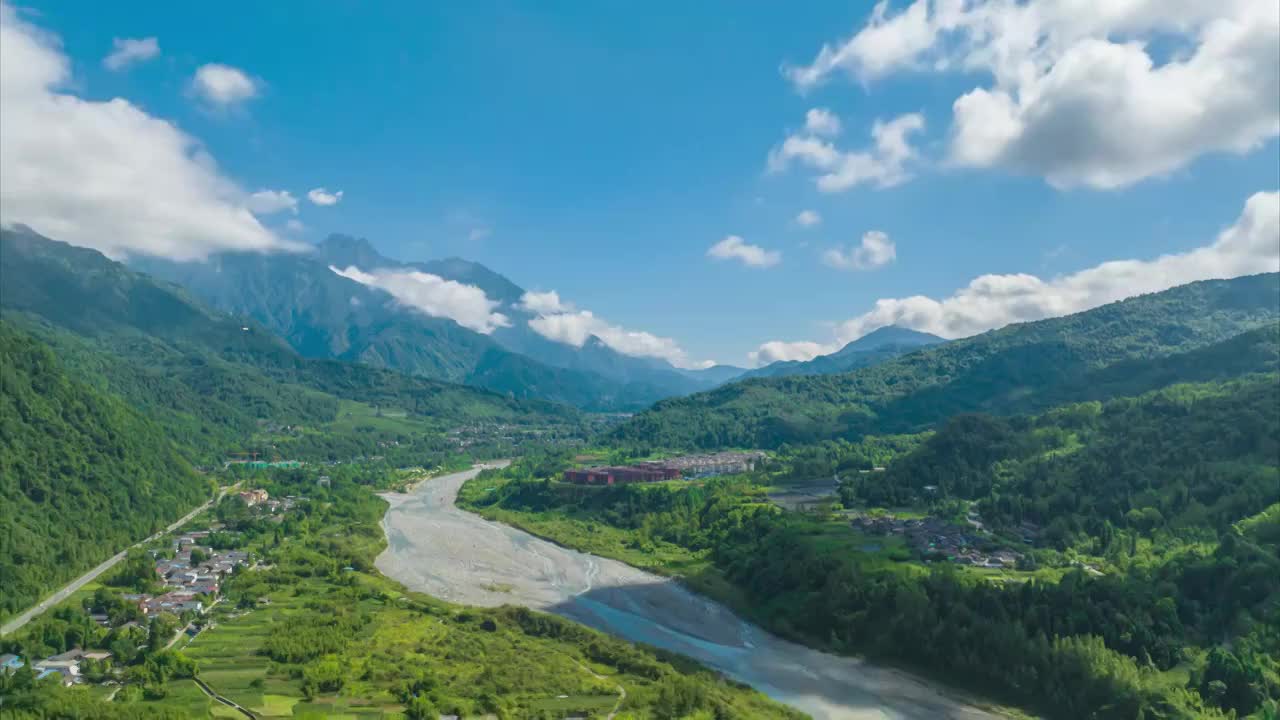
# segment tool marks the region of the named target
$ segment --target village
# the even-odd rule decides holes
[[[670,480],[704,478],[720,475],[750,472],[766,457],[763,452],[720,452],[706,455],[688,455],[649,461],[643,461],[623,466],[597,466],[564,470],[562,477],[564,482],[582,485],[604,485],[658,482]]]
[[[1007,549],[991,549],[993,542],[976,518],[971,515],[968,524],[964,526],[935,517],[905,518],[886,513],[872,514],[854,511],[850,515],[851,526],[867,534],[901,537],[918,556],[925,560],[944,560],[954,563],[984,568],[1015,568],[1024,555]]]
[[[210,609],[221,601],[224,581],[235,572],[256,567],[253,555],[246,550],[211,547],[211,537],[232,538],[234,533],[226,532],[220,523],[210,522],[205,529],[175,533],[167,537],[168,543],[145,551],[155,575],[152,592],[127,592],[113,595],[101,589],[82,602],[92,622],[111,631],[108,644],[119,651],[121,638],[137,644],[130,649],[140,651],[147,647],[170,648],[183,637],[193,638],[208,626],[203,619]],[[37,681],[57,675],[64,686],[90,683],[118,685],[123,675],[120,663],[112,663],[116,653],[102,648],[74,648],[65,652],[34,660],[30,665]],[[296,496],[274,499],[265,490],[252,489],[237,493],[235,497],[256,517],[279,523],[304,498]],[[27,660],[15,654],[0,655],[0,673],[13,673],[26,666]],[[152,642],[151,634],[155,628],[174,628],[167,640]],[[152,620],[167,616],[172,622],[158,624]]]

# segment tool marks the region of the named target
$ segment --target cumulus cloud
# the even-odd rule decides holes
[[[299,220],[295,218],[291,218],[285,222],[285,228],[291,232],[299,233],[305,230],[305,225]]]
[[[867,270],[879,268],[896,260],[896,246],[886,233],[879,231],[869,231],[862,236],[860,244],[847,250],[842,247],[829,249],[823,253],[822,259],[825,264],[831,267],[848,270]]]
[[[840,134],[842,128],[840,120],[830,110],[823,108],[812,108],[806,114],[805,130],[810,134],[818,136],[833,137]]]
[[[117,258],[133,254],[161,256],[177,260],[196,260],[222,250],[266,250],[302,248],[279,238],[259,223],[247,206],[245,192],[221,174],[199,142],[170,123],[148,114],[122,98],[102,102],[85,100],[65,91],[71,80],[69,60],[60,52],[58,39],[27,23],[8,5],[0,3],[0,103],[5,117],[0,125],[0,223],[24,223],[45,235],[81,246],[94,248]]]
[[[298,210],[298,200],[288,191],[279,191],[263,189],[249,195],[246,201],[246,205],[250,211],[258,215],[264,215],[287,211],[297,214]]]
[[[781,361],[808,361],[820,355],[828,354],[838,349],[815,342],[801,341],[795,342],[771,341],[763,344],[756,350],[748,353],[749,364],[753,367],[758,367]]]
[[[956,72],[986,80],[954,100],[949,157],[954,164],[1042,176],[1055,187],[1118,188],[1178,170],[1203,154],[1216,152],[1247,153],[1280,133],[1280,4],[1256,0],[1226,0],[1222,2],[1139,0],[1098,4],[1084,13],[1076,0],[974,0],[919,0],[891,15],[886,2],[877,3],[867,24],[846,41],[823,47],[810,65],[785,69],[797,89],[806,91],[840,71],[866,82],[897,71]],[[1172,45],[1179,48],[1165,58],[1152,49]]]
[[[574,310],[573,305],[562,301],[557,291],[552,290],[547,292],[526,291],[518,304],[519,308],[535,314],[549,314],[569,312]]]
[[[307,195],[309,200],[314,204],[320,206],[330,206],[335,205],[343,199],[343,192],[341,190],[331,193],[322,187],[310,190]]]
[[[104,58],[103,65],[108,69],[114,71],[121,71],[133,65],[143,63],[156,57],[161,53],[156,36],[138,39],[128,38],[113,38],[113,51]]]
[[[693,361],[674,339],[657,336],[647,332],[627,329],[610,323],[586,310],[580,310],[570,303],[563,301],[557,292],[553,290],[544,292],[526,292],[517,307],[536,315],[528,321],[530,328],[547,339],[581,348],[593,336],[615,351],[629,356],[660,358],[680,368],[703,368],[711,366],[715,363]]]
[[[740,236],[730,235],[712,246],[707,252],[707,256],[720,260],[737,260],[750,267],[765,268],[777,265],[781,260],[781,253],[777,251],[769,251],[759,246],[746,243]]]
[[[871,131],[873,142],[871,147],[856,151],[843,151],[806,125],[804,130],[791,134],[769,153],[767,165],[770,172],[782,172],[794,164],[804,165],[818,173],[815,182],[819,190],[825,192],[841,192],[863,184],[870,184],[883,188],[896,186],[911,178],[907,167],[917,156],[917,151],[910,143],[909,136],[923,130],[925,124],[923,116],[918,113],[909,113],[887,121],[876,120]]]
[[[234,105],[256,97],[260,91],[257,82],[240,69],[219,63],[209,63],[199,67],[194,75],[191,86],[193,92],[199,97],[216,106],[224,107]]]
[[[967,285],[941,300],[922,296],[878,300],[870,311],[837,325],[832,342],[766,343],[754,354],[760,362],[829,353],[879,327],[897,325],[952,338],[968,336],[1010,324],[1071,314],[1141,294],[1161,291],[1194,281],[1280,271],[1280,192],[1260,192],[1249,197],[1238,220],[1221,232],[1212,243],[1184,253],[1164,255],[1150,260],[1121,260],[1106,262],[1082,271],[1045,280],[1030,274],[982,275]]]
[[[388,293],[401,305],[430,316],[450,319],[462,326],[483,334],[489,334],[498,328],[510,326],[510,320],[504,315],[495,311],[500,302],[489,299],[482,289],[419,271],[396,269],[381,269],[366,271],[354,266],[341,269],[330,265],[330,271],[341,276]]]
[[[820,214],[813,210],[806,209],[797,214],[794,222],[801,227],[813,227],[819,225],[822,221]]]

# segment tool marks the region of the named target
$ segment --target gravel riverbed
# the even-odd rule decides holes
[[[719,604],[691,592],[671,580],[644,572],[623,563],[563,548],[506,525],[485,520],[454,506],[459,487],[479,472],[478,468],[425,481],[408,493],[383,495],[392,504],[383,522],[389,545],[376,561],[380,571],[410,588],[452,602],[479,606],[520,605],[557,614],[620,637],[681,653],[821,720],[977,720],[999,717],[961,701],[905,673],[850,658],[823,653],[780,639],[743,620]]]

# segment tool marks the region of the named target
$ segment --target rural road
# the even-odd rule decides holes
[[[238,483],[221,490],[217,496],[201,505],[160,531],[114,555],[88,572],[72,581],[45,599],[0,626],[0,637],[16,631],[32,620],[59,603],[81,588],[124,559],[129,550],[149,543],[177,529],[222,498],[230,490],[238,486]]]
[[[646,573],[623,563],[570,550],[515,529],[462,511],[453,504],[461,484],[479,473],[475,469],[426,481],[406,494],[386,494],[391,506],[383,521],[389,547],[376,559],[379,570],[409,587],[452,602],[482,606],[521,605],[558,614],[619,637],[681,653],[821,720],[987,720],[997,716],[948,695],[907,674],[852,658],[830,655],[779,639],[734,615],[730,610],[665,578]]]

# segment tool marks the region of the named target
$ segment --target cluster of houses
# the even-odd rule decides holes
[[[753,471],[758,463],[766,457],[765,453],[757,451],[750,452],[721,452],[709,454],[680,456],[659,461],[657,465],[678,470],[683,478],[691,479],[720,475],[741,473]]]
[[[765,454],[761,452],[722,452],[712,454],[683,456],[654,461],[644,461],[625,466],[600,466],[565,470],[562,477],[565,482],[582,485],[605,485],[656,482],[685,478],[692,479],[752,471]]]
[[[240,500],[249,508],[259,508],[263,511],[274,515],[290,510],[299,502],[307,498],[296,496],[287,496],[282,499],[272,499],[266,490],[260,489],[251,489],[237,493]],[[319,485],[329,485],[329,476],[322,476],[322,482],[318,482]]]
[[[851,522],[854,527],[869,534],[900,536],[922,557],[943,557],[950,562],[988,568],[1014,568],[1023,555],[1006,549],[990,551],[983,549],[990,545],[990,540],[977,528],[962,527],[934,517],[904,519],[890,515],[868,515],[859,513],[854,515]]]
[[[144,615],[151,616],[164,612],[179,614],[190,611],[201,615],[206,609],[202,597],[216,597],[223,578],[233,572],[236,567],[245,566],[249,563],[248,553],[237,550],[219,551],[199,546],[208,536],[210,531],[196,531],[177,536],[173,542],[174,557],[168,559],[153,551],[156,574],[166,591],[160,595],[138,594],[124,595],[125,599],[137,602]],[[204,557],[198,562],[193,562],[192,550],[199,550]]]
[[[476,446],[499,444],[515,447],[533,443],[565,447],[577,447],[585,444],[585,440],[577,434],[553,427],[528,426],[505,423],[478,422],[457,427],[448,431],[447,440],[456,449],[464,449]]]
[[[201,545],[211,532],[203,529],[178,535],[172,541],[173,557],[165,557],[158,551],[152,551],[156,574],[165,591],[160,594],[123,594],[123,599],[136,603],[143,614],[149,617],[165,612],[179,615],[187,611],[202,615],[206,609],[203,598],[216,597],[223,579],[237,568],[249,564],[248,552],[237,550],[218,551]],[[67,686],[84,682],[81,665],[86,661],[106,661],[112,654],[104,650],[88,650],[77,648],[35,662],[32,666],[38,680],[58,674],[63,684]],[[0,673],[12,672],[26,665],[21,657],[11,654],[0,655]],[[108,627],[112,624],[106,614],[95,614],[90,617],[101,626]],[[145,629],[145,625],[130,621],[122,627],[134,626]],[[198,550],[202,556],[192,557],[193,550]]]
[[[112,657],[112,653],[104,650],[88,650],[75,649],[36,661],[31,668],[36,674],[36,679],[40,680],[57,675],[62,684],[68,686],[82,682],[81,665],[85,660],[103,662]],[[13,673],[26,664],[20,656],[12,654],[2,654],[0,658],[0,674]]]

